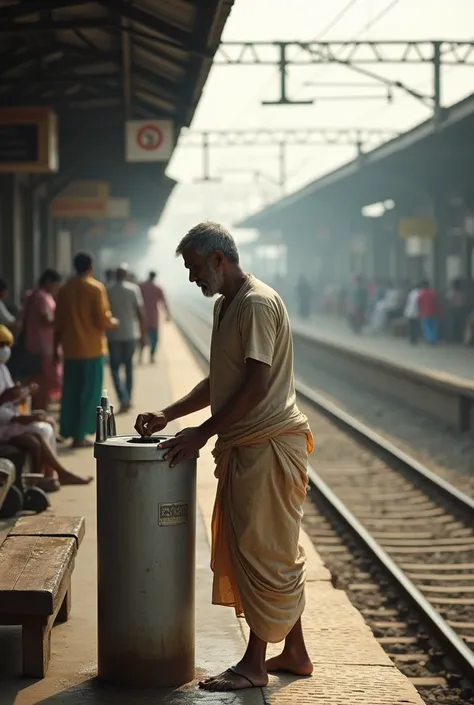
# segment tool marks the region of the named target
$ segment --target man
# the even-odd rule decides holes
[[[363,276],[357,276],[355,279],[351,297],[351,302],[350,321],[352,328],[355,333],[360,333],[361,330],[365,322],[367,303],[367,289]]]
[[[421,283],[418,299],[419,314],[423,335],[425,339],[429,344],[434,345],[438,342],[438,328],[440,309],[437,294],[434,288],[430,286],[429,282],[426,280]]]
[[[170,317],[170,315],[166,299],[163,290],[156,282],[156,272],[151,271],[147,281],[143,282],[140,286],[145,308],[145,320],[148,342],[150,349],[150,361],[154,364],[159,335],[159,307],[161,306],[165,309],[168,321]]]
[[[63,438],[73,438],[72,448],[89,447],[93,445],[86,437],[95,432],[96,416],[96,408],[100,401],[103,382],[104,360],[107,348],[105,332],[118,326],[118,321],[112,317],[106,292],[104,285],[93,277],[93,259],[88,253],[78,253],[73,260],[75,274],[58,292],[55,320],[55,330],[54,349],[57,360],[61,345],[64,357],[63,388],[61,407],[60,432]]]
[[[125,264],[116,269],[115,283],[108,287],[108,295],[113,316],[119,319],[120,323],[116,329],[107,331],[110,367],[116,392],[120,403],[120,413],[126,413],[131,407],[133,384],[133,357],[139,341],[145,342],[145,324],[143,312],[143,301],[139,286],[127,280],[128,270]],[[125,369],[125,384],[121,377],[121,371],[122,365]]]
[[[408,328],[408,338],[411,344],[414,345],[418,343],[420,329],[419,310],[420,285],[416,284],[411,290],[408,295],[404,311],[404,315],[407,320]]]
[[[5,280],[0,279],[0,324],[6,326],[11,329],[16,329],[16,318],[10,312],[7,308],[4,302],[8,296],[8,286]]]
[[[268,685],[268,671],[285,671],[300,675],[309,675],[313,668],[304,643],[301,620],[304,607],[305,555],[298,541],[307,484],[307,457],[312,448],[312,438],[306,417],[301,414],[295,403],[292,339],[288,315],[280,296],[268,286],[242,271],[235,242],[227,229],[215,223],[201,223],[188,232],[177,248],[189,273],[189,280],[199,286],[206,298],[221,294],[215,305],[209,377],[200,382],[187,396],[159,412],[139,414],[135,429],[145,437],[162,430],[171,421],[210,406],[212,416],[199,427],[186,429],[175,438],[164,443],[171,466],[196,455],[212,436],[217,435],[215,454],[218,483],[212,526],[213,603],[234,607],[239,616],[245,615],[251,631],[247,650],[238,665],[199,684],[201,688],[214,691],[237,690]],[[267,642],[277,643],[284,639],[286,644],[280,656],[265,662]]]

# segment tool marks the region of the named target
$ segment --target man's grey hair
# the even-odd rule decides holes
[[[205,255],[209,256],[218,251],[222,252],[226,259],[230,262],[235,264],[239,264],[239,253],[234,239],[228,230],[223,226],[217,223],[210,221],[206,221],[194,226],[181,240],[176,250],[176,255],[181,256],[186,249],[191,249],[200,255]]]

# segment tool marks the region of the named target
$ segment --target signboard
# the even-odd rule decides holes
[[[411,218],[407,219],[401,219],[399,222],[399,233],[400,237],[405,238],[417,237],[420,238],[427,238],[431,239],[435,237],[437,233],[437,221],[433,218]]]
[[[101,236],[127,236],[136,235],[142,233],[144,229],[140,222],[132,220],[114,219],[110,219],[106,220],[98,220],[92,224],[86,232],[86,234],[94,237]]]
[[[432,239],[425,237],[411,236],[405,237],[405,247],[406,253],[408,257],[416,257],[425,256],[431,254],[432,250]]]
[[[126,162],[158,162],[167,161],[171,158],[174,146],[173,127],[173,122],[169,120],[135,120],[126,122]]]
[[[105,182],[87,181],[73,181],[50,203],[50,211],[53,217],[59,219],[90,218],[96,219],[107,218],[109,206],[109,184]]]
[[[109,198],[108,203],[108,219],[128,219],[130,216],[130,200],[126,198]]]
[[[6,108],[0,110],[0,173],[26,172],[31,173],[49,173],[58,171],[57,122],[55,114],[49,108]]]

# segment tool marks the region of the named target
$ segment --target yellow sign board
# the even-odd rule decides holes
[[[105,182],[93,181],[74,181],[65,189],[51,202],[50,211],[53,217],[59,219],[87,218],[94,219],[101,219],[107,217],[109,209],[109,184]]]
[[[413,238],[415,237],[425,239],[433,239],[437,234],[437,221],[433,218],[408,218],[399,220],[399,235],[403,238]]]
[[[7,173],[25,172],[30,173],[50,173],[58,171],[58,141],[57,118],[52,109],[39,107],[37,108],[0,108],[0,173]]]

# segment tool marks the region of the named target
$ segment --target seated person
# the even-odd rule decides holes
[[[36,391],[38,385],[32,385],[25,387],[14,385],[9,371],[6,365],[8,361],[13,340],[13,334],[4,326],[0,324],[0,442],[6,442],[28,452],[32,459],[34,472],[44,476],[36,485],[47,491],[56,491],[60,488],[60,484],[90,484],[92,477],[83,478],[67,470],[60,462],[56,453],[56,435],[54,425],[48,418],[44,411],[36,411],[29,415],[20,413],[19,406],[28,399],[30,395]]]

